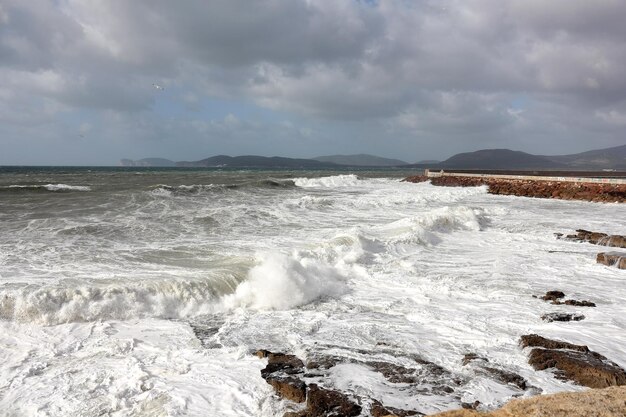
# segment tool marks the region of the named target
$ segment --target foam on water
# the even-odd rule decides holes
[[[495,407],[513,397],[583,388],[555,379],[551,371],[535,371],[518,345],[519,335],[533,333],[586,345],[626,368],[626,283],[622,271],[595,264],[596,246],[554,239],[553,233],[584,229],[624,235],[623,225],[613,220],[626,217],[624,205],[533,199],[488,195],[485,188],[451,188],[345,175],[310,178],[293,175],[295,186],[261,185],[267,174],[241,180],[218,177],[222,183],[258,184],[215,193],[216,179],[162,178],[147,185],[148,174],[135,186],[112,186],[112,193],[68,193],[62,200],[49,194],[34,202],[30,195],[0,200],[0,347],[0,411],[8,416],[71,416],[94,415],[129,416],[280,416],[290,407],[277,399],[258,371],[266,364],[249,353],[259,348],[292,353],[306,359],[324,355],[346,359],[318,382],[364,398],[366,405],[375,399],[387,405],[427,413],[459,407],[462,402],[481,401],[484,407]],[[462,366],[463,355],[472,352],[489,359],[490,366],[522,375],[536,390],[524,390],[489,378],[477,365]],[[390,381],[370,364],[380,361],[413,370],[425,378],[417,385]],[[551,305],[532,297],[556,289],[564,291],[568,297],[596,302],[595,309]],[[557,311],[583,313],[586,320],[570,323],[543,323],[540,315]],[[428,373],[426,362],[445,371],[439,375]],[[71,181],[51,178],[50,184]]]
[[[295,178],[294,182],[296,186],[306,188],[316,188],[323,187],[327,188],[348,187],[352,187],[358,185],[359,178],[353,174],[348,174],[346,175],[340,175],[316,178]]]

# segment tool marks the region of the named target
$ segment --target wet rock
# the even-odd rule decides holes
[[[534,347],[530,353],[528,362],[537,370],[543,370],[555,367],[555,377],[564,380],[570,380],[582,385],[592,388],[603,388],[616,385],[626,385],[626,371],[602,355],[592,351],[586,346],[573,344],[566,342],[548,339],[537,335],[526,335],[521,337],[520,344],[524,347]]]
[[[491,367],[483,367],[484,371],[485,371],[492,377],[496,380],[505,384],[513,385],[517,387],[522,390],[526,390],[528,388],[528,384],[526,380],[521,376],[513,372],[503,370]]]
[[[620,235],[609,235],[605,233],[595,232],[588,231],[583,229],[578,229],[576,234],[568,235],[565,237],[568,239],[583,242],[587,242],[603,246],[626,248],[626,236]]]
[[[520,345],[523,347],[539,347],[547,349],[566,349],[579,351],[584,352],[590,352],[587,346],[571,344],[571,343],[545,338],[536,334],[532,334],[528,335],[525,335],[520,338]]]
[[[390,382],[395,383],[405,383],[409,384],[418,382],[418,370],[407,368],[403,366],[387,362],[377,361],[366,362],[367,366],[380,373]]]
[[[423,416],[424,414],[411,410],[404,410],[391,407],[383,406],[379,401],[373,400],[370,410],[371,417],[385,417],[389,416],[398,417],[419,416]]]
[[[461,405],[463,409],[474,410],[476,410],[481,403],[477,400],[472,403],[462,402]]]
[[[337,356],[325,355],[320,355],[316,355],[307,362],[306,367],[307,369],[320,370],[326,370],[331,368],[342,362],[346,362],[347,360],[346,358],[342,358]]]
[[[294,355],[292,355],[281,353],[277,353],[261,350],[256,352],[256,355],[260,358],[268,358],[268,364],[261,372],[261,376],[279,372],[290,375],[294,374],[303,373],[304,369],[304,363]]]
[[[463,358],[462,363],[464,366],[468,364],[473,361],[479,360],[481,361],[488,362],[488,359],[479,356],[475,353],[467,353],[469,354],[465,354]]]
[[[586,300],[582,300],[582,301],[570,299],[564,301],[560,300],[565,297],[564,293],[560,291],[548,291],[545,295],[540,297],[543,300],[547,301],[551,301],[551,304],[558,305],[566,305],[584,307],[596,307],[596,304],[592,302]],[[536,298],[536,296],[532,296]]]
[[[565,297],[565,295],[562,291],[555,290],[551,291],[547,291],[545,295],[540,298],[546,301],[554,301]]]
[[[279,396],[288,400],[298,403],[304,402],[306,398],[306,384],[301,378],[304,371],[304,364],[300,359],[293,355],[279,353],[275,353],[265,350],[260,350],[255,353],[259,358],[267,358],[268,362],[267,366],[261,370],[261,376],[267,383],[271,385]]]
[[[568,299],[563,302],[557,301],[553,301],[552,304],[558,305],[562,304],[566,305],[582,307],[596,307],[596,304],[592,302],[585,300],[580,301],[578,300]]]
[[[283,398],[298,403],[303,403],[306,399],[306,391],[307,387],[304,381],[295,377],[287,377],[271,375],[265,378],[266,382],[270,384],[275,390],[278,395]]]
[[[497,381],[504,384],[514,385],[523,390],[527,390],[529,386],[524,378],[513,372],[507,371],[490,366],[484,365],[489,362],[488,359],[481,357],[474,353],[465,354],[462,362],[464,366],[475,362],[477,372]]]
[[[579,321],[584,320],[585,316],[581,314],[577,314],[563,313],[555,312],[553,313],[548,313],[541,316],[541,319],[547,322],[552,322],[557,321],[562,322],[575,321]]]
[[[626,253],[612,252],[603,252],[598,254],[596,259],[597,263],[603,264],[609,266],[615,266],[619,269],[626,269]]]
[[[328,417],[332,416],[341,417],[347,417],[358,416],[361,412],[362,408],[348,397],[348,396],[337,391],[321,388],[315,384],[311,384],[308,391],[306,413],[307,417]]]

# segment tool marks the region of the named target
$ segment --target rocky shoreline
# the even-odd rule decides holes
[[[277,396],[286,402],[287,410],[282,417],[355,417],[359,416],[386,417],[426,416],[419,410],[392,407],[361,392],[343,391],[332,384],[330,376],[340,366],[358,366],[379,374],[392,386],[398,385],[403,391],[431,395],[448,396],[460,402],[463,409],[436,414],[440,417],[468,417],[489,416],[496,417],[549,416],[576,417],[599,416],[608,417],[619,416],[626,417],[626,371],[608,358],[584,346],[535,334],[520,336],[519,348],[527,352],[527,360],[534,370],[551,372],[555,378],[592,388],[588,391],[541,396],[541,391],[513,370],[504,368],[477,353],[470,352],[459,358],[459,362],[476,375],[487,378],[516,392],[513,397],[532,395],[532,398],[511,401],[496,411],[484,411],[479,401],[462,402],[459,394],[469,379],[416,355],[408,355],[384,345],[374,352],[356,350],[330,354],[323,349],[305,352],[303,358],[290,353],[261,350],[254,352],[257,357],[268,362],[261,372],[262,378],[273,387]],[[561,311],[544,313],[540,319],[549,322],[577,322],[585,319],[585,315],[566,309],[593,308],[597,305],[592,300],[567,298],[563,291],[554,288],[541,295],[531,295],[537,300],[561,306]],[[626,236],[607,234],[580,229],[574,234],[555,233],[557,239],[622,248],[626,247]],[[607,258],[606,253],[599,253],[598,260]],[[330,347],[334,352],[341,352],[338,346]],[[382,359],[371,359],[376,356]]]
[[[431,184],[438,186],[459,187],[482,186],[487,184],[489,194],[510,195],[538,198],[552,198],[568,200],[579,200],[599,202],[617,202],[622,203],[626,202],[626,184],[612,184],[554,181],[519,179],[507,179],[484,177],[470,177],[448,175],[436,177],[416,176],[404,178],[408,182],[424,182],[430,180]]]

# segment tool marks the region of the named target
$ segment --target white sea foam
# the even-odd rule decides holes
[[[357,185],[359,181],[358,177],[353,174],[348,174],[346,175],[338,175],[325,177],[313,178],[295,178],[294,182],[298,187],[309,188],[317,188],[321,187],[325,188],[348,187],[352,187]]]
[[[342,295],[347,289],[344,277],[339,270],[317,259],[305,257],[295,251],[290,255],[271,253],[260,255],[262,262],[250,271],[248,279],[239,285],[234,294],[225,297],[223,301],[226,308],[245,307],[256,309],[289,309],[303,305],[324,297],[334,297]]]
[[[87,186],[78,185],[56,184],[48,184],[44,186],[47,190],[52,191],[91,191],[91,187]]]
[[[460,407],[460,402],[480,401],[486,407],[496,407],[514,396],[532,394],[485,376],[476,365],[462,366],[463,355],[472,351],[489,359],[490,366],[517,373],[545,393],[583,388],[556,379],[550,370],[536,372],[527,362],[527,353],[518,346],[519,335],[533,333],[586,345],[626,368],[626,286],[622,270],[596,265],[597,246],[554,239],[553,233],[584,229],[624,235],[623,225],[614,220],[626,217],[625,206],[487,195],[485,187],[451,188],[351,176],[295,179],[296,187],[253,187],[231,193],[185,191],[186,186],[154,188],[154,184],[191,184],[202,181],[195,177],[141,177],[142,186],[112,194],[68,194],[66,207],[46,193],[33,193],[38,200],[8,214],[9,204],[0,208],[0,382],[0,412],[11,416],[172,415],[277,416],[287,411],[288,404],[277,399],[259,373],[266,363],[248,353],[259,348],[295,353],[305,359],[317,354],[349,358],[347,362],[331,370],[323,383],[390,406],[428,412]],[[416,386],[391,382],[366,363],[380,361],[415,368],[417,355],[444,368],[459,382],[451,395],[430,392],[432,381]],[[532,297],[558,288],[569,298],[596,301],[596,309],[552,305]],[[544,323],[540,318],[543,313],[568,310],[586,315],[582,322]],[[62,183],[70,180],[47,178],[39,182]]]

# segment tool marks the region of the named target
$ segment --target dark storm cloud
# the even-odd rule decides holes
[[[0,119],[17,126],[31,119],[44,125],[61,116],[71,118],[77,111],[151,113],[157,100],[177,100],[175,95],[156,97],[152,83],[163,84],[168,92],[179,91],[180,106],[198,112],[203,98],[236,100],[298,117],[303,128],[316,133],[285,144],[284,153],[300,155],[312,145],[337,142],[330,132],[354,137],[354,151],[372,150],[375,136],[389,142],[389,156],[403,156],[408,145],[437,157],[463,149],[488,146],[511,147],[540,153],[568,147],[573,151],[622,144],[626,133],[626,24],[626,3],[620,0],[555,0],[548,2],[536,0],[446,0],[363,2],[348,0],[271,0],[252,2],[240,0],[192,1],[52,0],[0,0]],[[102,113],[92,121],[95,131],[112,133],[132,130],[133,120],[151,120],[150,136],[186,128],[189,148],[205,139],[200,131],[188,128],[193,117],[137,117],[111,118]],[[264,134],[280,131],[274,121],[264,126],[244,122],[230,127],[229,138],[250,138],[250,125]],[[437,152],[433,137],[451,147]]]

